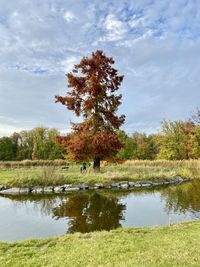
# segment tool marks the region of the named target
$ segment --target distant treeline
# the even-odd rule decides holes
[[[4,137],[0,138],[0,159],[5,161],[10,160],[23,160],[27,159],[34,160],[45,160],[64,159],[64,152],[62,148],[56,141],[56,137],[60,134],[58,130],[54,129],[50,129],[43,127],[37,127],[32,130],[28,131],[22,131],[18,133],[14,133],[9,137]]]
[[[200,158],[200,125],[195,123],[190,120],[186,121],[172,121],[163,120],[160,133],[148,135],[135,132],[132,136],[128,136],[125,132],[120,132],[121,141],[123,142],[124,148],[118,153],[117,157],[120,159],[135,159],[144,160],[146,159],[151,160],[158,159],[175,160],[192,159],[196,159]]]
[[[190,120],[186,121],[170,121],[164,120],[161,125],[161,131],[156,134],[149,134],[134,132],[131,136],[122,131],[118,132],[120,139],[124,146],[118,153],[114,159],[115,160],[125,160],[130,159],[137,160],[143,160],[166,159],[171,160],[196,159],[200,158],[200,121],[194,121]],[[62,159],[66,158],[67,152],[63,150],[61,146],[56,141],[56,137],[60,134],[58,130],[41,127],[37,127],[30,131],[23,131],[19,133],[14,133],[9,137],[4,137],[0,138],[0,160],[23,160],[27,159],[32,160],[49,160]]]

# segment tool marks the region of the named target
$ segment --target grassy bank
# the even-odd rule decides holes
[[[200,248],[200,221],[191,222],[164,227],[146,228],[135,228],[119,229],[109,232],[97,232],[82,234],[65,235],[57,238],[53,238],[37,240],[32,240],[15,243],[0,243],[0,258],[1,266],[8,267],[27,266],[31,267],[48,266],[68,266],[72,267],[81,266],[98,266],[123,267],[128,266],[132,267],[136,266],[151,267],[167,267],[178,266],[182,267],[187,266],[199,266],[200,260],[200,256],[199,252]]]
[[[4,185],[22,187],[34,186],[39,185],[43,186],[52,185],[59,185],[68,183],[72,184],[87,183],[90,185],[97,183],[109,184],[113,182],[127,180],[131,181],[146,180],[157,181],[163,179],[169,179],[177,176],[181,176],[185,178],[200,178],[200,160],[190,160],[188,161],[128,161],[122,164],[103,164],[100,173],[94,173],[90,166],[84,174],[80,174],[79,165],[70,165],[68,169],[64,169],[60,166],[29,167],[17,168],[0,168],[0,184]]]

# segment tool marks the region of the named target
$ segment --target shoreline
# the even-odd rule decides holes
[[[144,181],[140,180],[134,182],[132,181],[126,181],[114,182],[110,184],[97,183],[92,186],[84,183],[78,184],[68,184],[53,186],[45,186],[21,187],[10,187],[6,185],[0,185],[0,194],[5,195],[35,194],[56,193],[67,193],[83,191],[91,190],[110,189],[132,189],[136,188],[137,189],[142,188],[140,189],[148,188],[179,184],[192,181],[192,179],[190,178],[185,178],[178,176],[175,177],[166,179],[162,179],[161,181],[152,181],[148,180]]]

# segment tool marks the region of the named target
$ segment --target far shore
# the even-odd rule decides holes
[[[69,164],[63,161],[61,165],[57,165],[59,161],[47,161],[47,166],[38,166],[40,164],[45,165],[45,161],[37,161],[37,166],[36,166],[34,161],[18,162],[11,163],[0,162],[0,188],[3,189],[14,187],[19,188],[27,188],[31,189],[37,187],[52,187],[53,189],[59,186],[72,187],[80,187],[79,189],[86,187],[97,189],[115,187],[133,187],[141,184],[141,186],[149,184],[154,185],[159,185],[179,182],[178,177],[183,180],[196,179],[200,179],[200,160],[169,161],[165,160],[155,161],[157,160],[151,161],[146,160],[144,161],[128,161],[118,164],[103,162],[99,173],[95,173],[90,165],[88,165],[86,171],[80,173],[79,164]]]

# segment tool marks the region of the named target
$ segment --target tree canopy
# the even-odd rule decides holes
[[[160,140],[160,145],[159,143],[160,151],[158,157],[160,158],[172,160],[175,159],[175,160],[188,159],[190,158],[192,151],[191,143],[191,139],[193,135],[194,129],[194,124],[190,121],[178,121],[170,122],[172,121],[163,120],[162,125],[162,134]]]
[[[118,75],[118,71],[112,67],[114,61],[112,57],[107,57],[103,51],[96,50],[91,57],[83,57],[79,64],[75,65],[73,70],[66,75],[68,79],[68,86],[69,90],[65,96],[55,96],[56,101],[66,106],[68,110],[72,110],[78,117],[82,116],[84,122],[77,124],[72,124],[72,133],[65,137],[59,137],[58,141],[67,147],[70,157],[75,160],[83,160],[94,159],[94,169],[99,170],[100,168],[100,160],[114,156],[123,145],[120,141],[116,132],[123,123],[125,119],[125,115],[118,116],[116,113],[121,102],[122,94],[116,95],[115,93],[119,88],[123,80],[123,75]]]

